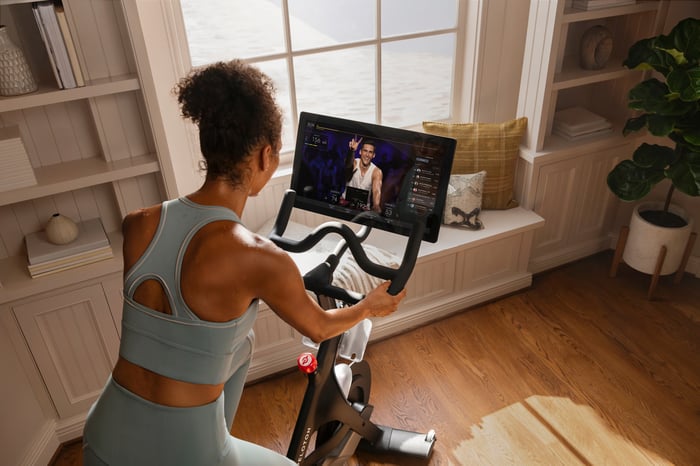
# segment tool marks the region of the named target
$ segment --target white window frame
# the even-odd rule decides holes
[[[457,20],[454,27],[422,32],[404,34],[387,37],[382,37],[381,24],[381,0],[376,0],[376,23],[375,38],[327,46],[323,46],[300,50],[292,50],[291,27],[288,5],[288,0],[281,0],[284,38],[284,51],[277,53],[257,56],[245,60],[251,64],[276,60],[284,60],[287,66],[288,80],[290,86],[292,127],[296,128],[298,124],[299,110],[297,106],[294,59],[303,56],[371,46],[375,49],[375,81],[377,85],[375,89],[375,123],[381,123],[382,116],[382,44],[441,35],[451,33],[455,34],[456,47],[454,60],[455,70],[453,93],[450,100],[450,118],[461,111],[460,102],[455,99],[453,95],[462,95],[461,88],[462,84],[459,79],[462,75],[463,62],[459,48],[464,42],[466,23],[465,19],[467,2],[463,0],[458,2]]]
[[[154,134],[156,147],[162,163],[172,166],[173,179],[166,179],[167,191],[185,194],[198,188],[201,183],[201,177],[193,177],[201,158],[197,136],[194,126],[181,118],[176,100],[172,92],[175,83],[191,69],[191,61],[182,12],[179,0],[122,0],[133,43],[139,73]],[[454,83],[451,107],[452,121],[473,121],[478,86],[481,57],[479,48],[485,0],[459,0],[455,65]],[[286,174],[290,171],[291,151],[287,151],[277,173]],[[344,45],[294,52],[295,56],[326,50],[348,47]],[[385,43],[395,38],[378,39],[352,43],[353,46]],[[399,36],[404,39],[429,35],[423,33]],[[297,123],[297,109],[293,108],[292,122]],[[291,61],[294,55],[285,53],[281,57]],[[255,59],[270,59],[275,56],[271,55]],[[290,31],[285,32],[288,41]],[[382,112],[379,105],[376,112]],[[378,65],[377,72],[382,73]]]

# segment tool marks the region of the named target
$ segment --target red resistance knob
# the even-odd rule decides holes
[[[306,352],[300,355],[297,359],[297,364],[300,371],[306,374],[310,374],[316,371],[318,364],[316,357],[312,353]]]

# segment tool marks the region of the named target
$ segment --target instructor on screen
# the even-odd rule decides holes
[[[344,196],[347,199],[348,188],[356,188],[367,192],[363,207],[367,210],[371,209],[377,212],[381,212],[381,200],[382,174],[381,169],[371,162],[375,156],[375,143],[369,140],[362,142],[363,138],[355,136],[349,142],[349,148],[346,160],[346,192]],[[355,150],[361,145],[359,158],[355,158]]]

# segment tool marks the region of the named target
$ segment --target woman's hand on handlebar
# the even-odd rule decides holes
[[[402,291],[395,295],[388,294],[388,289],[391,283],[388,281],[381,284],[367,294],[361,303],[368,308],[370,317],[384,317],[389,315],[396,311],[400,302],[406,295],[406,289],[400,290]]]

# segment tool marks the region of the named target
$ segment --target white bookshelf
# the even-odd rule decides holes
[[[642,72],[628,69],[621,64],[630,46],[639,39],[653,35],[660,30],[668,3],[663,0],[656,1],[638,0],[635,4],[588,11],[578,10],[571,7],[571,0],[532,0],[531,5],[518,113],[528,117],[528,127],[524,149],[530,152],[530,157],[551,152],[552,145],[561,146],[561,142],[552,132],[554,113],[559,110],[575,106],[582,106],[610,120],[617,127],[621,128],[631,113],[627,107],[627,91],[645,77]],[[579,67],[579,45],[584,32],[594,26],[603,26],[611,32],[613,44],[612,54],[604,67],[598,70],[587,70]]]
[[[52,212],[60,212],[78,222],[99,217],[109,234],[118,235],[121,220],[128,211],[158,202],[169,196],[164,187],[169,186],[156,147],[152,127],[121,2],[110,0],[64,0],[65,11],[86,85],[72,89],[58,89],[29,2],[3,0],[0,4],[0,12],[13,40],[23,51],[39,84],[38,91],[18,96],[0,98],[0,126],[18,126],[37,180],[35,185],[0,193],[0,260],[4,265],[0,303],[46,290],[54,282],[57,288],[64,285],[68,276],[79,282],[81,273],[57,274],[40,285],[31,280],[23,282],[24,271],[15,265],[25,261],[24,236],[42,229]],[[20,282],[21,294],[13,288]],[[116,267],[107,267],[104,271],[113,272]]]

